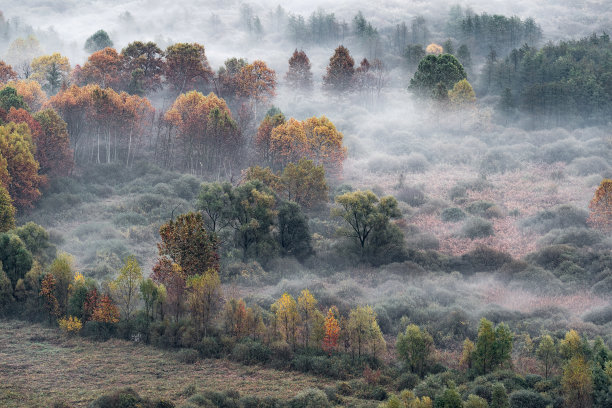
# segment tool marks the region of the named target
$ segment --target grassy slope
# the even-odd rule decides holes
[[[0,406],[5,408],[50,406],[53,401],[63,400],[77,407],[87,406],[91,401],[104,394],[123,387],[131,387],[143,396],[167,398],[179,404],[188,398],[180,393],[188,385],[194,384],[198,390],[209,389],[218,390],[233,389],[245,394],[262,396],[291,397],[306,388],[328,386],[328,380],[293,372],[289,373],[253,366],[249,367],[224,360],[202,360],[193,365],[187,365],[179,362],[173,357],[174,353],[124,341],[116,340],[100,343],[78,338],[66,338],[58,330],[24,322],[1,320],[0,325]]]

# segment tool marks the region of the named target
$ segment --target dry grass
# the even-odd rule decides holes
[[[77,337],[67,338],[56,329],[26,322],[1,320],[0,325],[0,407],[45,407],[58,400],[65,401],[76,407],[84,407],[100,396],[123,387],[131,387],[141,395],[153,398],[165,398],[181,404],[188,397],[180,393],[185,387],[192,384],[199,390],[207,389],[218,390],[235,389],[246,395],[269,396],[284,398],[292,397],[303,389],[329,385],[329,380],[293,372],[289,373],[258,367],[249,367],[223,360],[207,359],[188,366],[174,359],[174,352],[119,340],[112,340],[105,342],[94,342]]]

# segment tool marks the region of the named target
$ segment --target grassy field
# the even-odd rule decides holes
[[[189,397],[182,392],[188,385],[194,385],[198,391],[206,389],[217,390],[235,389],[244,395],[273,396],[284,398],[292,397],[303,389],[331,385],[329,380],[293,372],[289,373],[255,366],[245,366],[225,360],[206,359],[190,365],[177,361],[173,352],[119,340],[112,340],[105,342],[93,342],[78,337],[66,338],[59,330],[25,322],[0,320],[0,406],[5,408],[20,407],[46,407],[57,401],[65,401],[76,407],[83,407],[102,395],[124,387],[131,387],[142,396],[169,399],[179,405]]]

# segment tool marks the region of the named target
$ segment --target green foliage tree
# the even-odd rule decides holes
[[[464,404],[463,403],[463,408],[489,408],[489,405],[486,399],[483,398],[473,394],[470,394]]]
[[[503,383],[495,383],[492,388],[492,394],[490,408],[510,408],[509,402],[508,395],[504,386]]]
[[[313,254],[312,241],[308,225],[308,220],[297,203],[285,201],[281,203],[278,209],[278,229],[277,240],[280,248],[283,254],[294,256],[299,260],[303,260]]]
[[[435,408],[463,408],[463,403],[460,396],[455,387],[452,383],[448,388],[447,387],[439,397],[435,399]]]
[[[313,161],[302,157],[297,164],[289,163],[284,169],[280,178],[282,197],[289,201],[293,201],[306,208],[310,208],[315,207],[328,200],[327,196],[328,188],[325,178],[325,171],[323,165],[316,166]]]
[[[112,47],[113,43],[109,36],[107,32],[101,29],[90,36],[86,41],[84,46],[84,50],[90,53],[94,53],[95,52],[103,49],[107,47]]]
[[[33,222],[29,222],[11,231],[21,239],[36,261],[37,261],[42,265],[47,265],[54,260],[57,254],[57,250],[50,240],[49,233],[41,226]]]
[[[593,384],[591,368],[588,363],[581,355],[576,355],[569,360],[566,364],[563,373],[562,381],[561,381],[567,407],[580,408],[588,408],[592,406],[592,400]]]
[[[464,68],[454,56],[447,54],[437,55],[429,55],[420,61],[418,68],[410,82],[409,89],[422,96],[433,96],[439,83],[442,84],[446,92],[454,86],[458,82],[467,77]]]
[[[350,311],[346,329],[347,329],[353,355],[356,349],[358,358],[361,359],[363,353],[367,347],[374,351],[382,345],[384,345],[384,340],[380,331],[376,318],[376,314],[371,306],[359,306]]]
[[[51,264],[49,268],[49,273],[54,276],[55,284],[53,292],[58,306],[58,315],[61,316],[65,315],[68,309],[70,293],[74,275],[73,268],[74,261],[70,255],[62,251]]]
[[[2,233],[0,236],[0,260],[3,269],[14,287],[18,280],[24,278],[26,273],[29,271],[32,266],[33,259],[31,254],[23,242],[17,235],[9,233]]]
[[[377,232],[387,231],[389,228],[390,219],[402,217],[396,199],[390,196],[379,199],[375,194],[370,191],[357,191],[345,193],[335,198],[335,200],[338,206],[332,209],[332,215],[342,218],[350,227],[339,231],[350,238],[354,239],[358,245],[361,260],[365,260],[367,253],[371,250],[375,251],[381,248],[370,248],[372,241],[371,237]]]
[[[7,232],[15,227],[15,209],[12,204],[12,200],[6,188],[0,184],[0,233]]]
[[[479,374],[486,374],[492,371],[496,368],[510,362],[512,347],[512,340],[513,336],[507,325],[503,324],[498,325],[496,329],[493,328],[493,324],[485,318],[482,318],[479,325],[478,335],[473,356],[473,366]]]
[[[221,230],[229,225],[232,218],[232,203],[233,189],[230,183],[225,182],[223,183],[203,183],[201,187],[198,199],[198,204],[197,208],[201,211],[204,216],[206,227],[210,232],[216,234]]]
[[[154,316],[155,306],[160,296],[160,288],[152,279],[148,278],[144,279],[140,282],[140,296],[144,303],[144,311],[148,321],[153,320]]]
[[[8,112],[12,106],[14,109],[23,109],[27,111],[30,110],[27,104],[24,100],[22,96],[18,94],[15,88],[8,86],[6,86],[0,90],[0,108]]]
[[[426,366],[428,360],[434,349],[433,337],[425,330],[421,330],[417,325],[411,324],[406,329],[404,333],[400,333],[397,338],[396,347],[398,353],[408,368],[414,373],[422,377],[424,375]]]
[[[553,339],[550,335],[543,335],[541,339],[540,343],[537,349],[536,354],[537,358],[541,361],[544,366],[545,379],[548,379],[550,373],[556,362],[558,358],[558,351]]]
[[[6,309],[14,300],[13,295],[13,286],[10,280],[7,275],[2,268],[0,263],[0,315],[3,315]]]

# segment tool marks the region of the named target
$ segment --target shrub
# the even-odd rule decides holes
[[[545,236],[541,238],[540,243],[543,245],[550,245],[563,244],[572,245],[578,247],[589,247],[597,244],[601,242],[603,238],[601,234],[597,231],[585,228],[570,227],[566,229],[554,229],[548,232]]]
[[[609,170],[609,166],[607,162],[600,157],[594,156],[574,159],[570,165],[568,166],[571,173],[580,176],[585,176],[593,174],[601,175]]]
[[[447,222],[457,222],[462,220],[466,218],[466,216],[465,212],[461,209],[457,207],[452,207],[446,209],[442,211],[441,216],[442,221]]]
[[[503,265],[513,262],[512,255],[481,245],[471,251],[461,256],[461,258],[467,268],[471,271],[475,272],[488,271],[492,271],[500,269]]]
[[[197,350],[193,349],[182,349],[177,352],[176,355],[177,360],[185,364],[193,364],[198,360],[199,354]]]
[[[509,399],[511,408],[546,408],[550,401],[539,393],[533,391],[525,390],[520,390],[512,393]]]
[[[487,201],[475,201],[467,206],[466,209],[467,212],[475,216],[483,217],[488,218],[498,218],[502,216],[501,211],[495,204]]]
[[[412,390],[420,381],[419,376],[413,373],[404,373],[398,377],[394,384],[397,391],[408,390]]]
[[[135,225],[148,225],[148,220],[144,215],[131,211],[116,215],[113,219],[113,223],[118,227],[127,227]]]
[[[576,249],[574,247],[566,245],[553,245],[540,249],[540,250],[530,254],[525,257],[526,261],[540,266],[547,269],[552,270],[558,268],[564,261],[576,261],[578,256]]]
[[[396,194],[397,199],[406,203],[413,207],[418,207],[422,205],[426,202],[426,198],[424,193],[422,189],[418,187],[406,186],[399,189]]]
[[[538,158],[547,163],[564,162],[569,163],[576,158],[583,155],[584,151],[579,145],[577,141],[572,139],[564,139],[543,146],[539,149]]]
[[[561,205],[542,211],[524,221],[523,223],[523,227],[532,228],[538,232],[542,233],[546,233],[554,229],[566,229],[571,227],[584,228],[588,228],[587,219],[589,215],[588,211],[571,206],[572,205]]]
[[[499,173],[504,173],[516,169],[519,165],[517,161],[512,158],[509,154],[502,151],[489,151],[484,157],[480,164],[480,173],[487,175]]]
[[[188,402],[193,404],[199,407],[212,408],[216,408],[217,406],[212,401],[201,394],[193,394],[188,400]]]
[[[484,219],[478,217],[474,217],[467,220],[464,224],[461,229],[461,236],[472,239],[478,238],[482,238],[494,235],[493,227],[492,223]]]
[[[431,233],[427,232],[414,234],[408,236],[405,241],[408,248],[420,249],[421,250],[435,250],[439,249],[440,245],[439,241],[437,237]]]
[[[73,334],[78,333],[81,329],[83,325],[80,319],[73,316],[65,317],[58,320],[59,327],[65,332],[69,334]]]
[[[405,167],[409,172],[417,173],[421,173],[425,172],[429,168],[430,164],[426,157],[422,154],[413,152],[406,158]]]
[[[221,350],[221,348],[217,341],[214,337],[204,337],[197,345],[196,347],[200,355],[205,358],[210,358],[219,357]]]
[[[248,365],[253,364],[262,364],[268,362],[271,357],[271,350],[260,342],[250,339],[243,339],[233,347],[231,354],[231,358],[234,360]]]
[[[308,389],[303,391],[302,391],[290,400],[288,402],[287,406],[290,408],[325,408],[332,407],[326,395],[323,391],[316,389]]]

